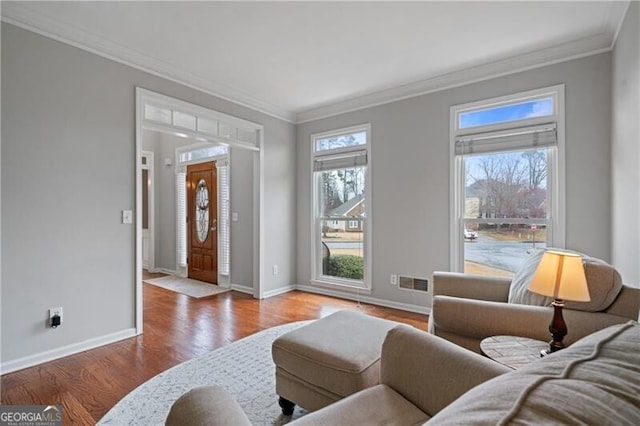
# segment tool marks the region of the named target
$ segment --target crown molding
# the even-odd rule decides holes
[[[607,14],[603,18],[600,34],[501,60],[452,71],[444,74],[382,90],[366,93],[295,112],[278,107],[236,90],[192,74],[127,47],[94,36],[79,28],[56,21],[28,7],[26,2],[2,2],[2,21],[6,22],[154,75],[288,122],[298,124],[330,117],[473,83],[571,60],[612,50],[630,2],[612,2]]]
[[[593,36],[501,60],[489,63],[478,65],[384,90],[370,93],[310,109],[296,113],[296,124],[304,123],[402,100],[426,94],[462,86],[503,76],[596,54],[612,50],[612,36],[608,34],[600,34]]]
[[[28,7],[28,2],[2,2],[2,21],[81,49],[134,68],[231,102],[294,124],[295,113],[275,106],[232,88],[224,86],[180,69],[135,50],[93,35],[80,28],[57,21]]]

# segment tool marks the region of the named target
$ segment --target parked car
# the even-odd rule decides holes
[[[465,228],[464,231],[464,238],[468,240],[473,240],[477,239],[478,235],[477,232],[471,229],[467,228]]]

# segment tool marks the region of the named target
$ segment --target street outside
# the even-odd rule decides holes
[[[362,232],[328,232],[323,236],[322,240],[328,247],[332,255],[353,255],[363,257],[364,249]]]
[[[542,242],[516,241],[504,241],[479,233],[477,240],[473,241],[465,241],[465,272],[486,275],[495,275],[512,276],[532,250],[538,248],[546,249],[546,243]]]
[[[482,275],[513,276],[529,253],[536,248],[546,248],[546,243],[539,242],[504,240],[480,233],[476,241],[465,241],[465,272]],[[323,240],[333,255],[344,254],[363,256],[362,233],[333,232],[326,235]]]

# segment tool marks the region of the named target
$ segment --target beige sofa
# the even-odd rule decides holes
[[[565,349],[535,361],[521,369],[515,371],[433,335],[402,325],[389,331],[382,347],[380,384],[356,393],[326,407],[297,419],[290,425],[377,425],[458,424],[462,425],[531,424],[595,424],[640,425],[640,326],[636,321],[612,326],[586,337]],[[167,425],[250,425],[249,421],[238,404],[226,391],[216,386],[193,389],[174,403],[167,419]]]

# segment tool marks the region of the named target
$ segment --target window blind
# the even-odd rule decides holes
[[[518,150],[534,148],[543,148],[557,145],[557,132],[555,123],[517,128],[500,131],[479,133],[461,136],[456,139],[455,146],[455,151],[456,155],[480,154],[501,151]]]
[[[314,158],[314,163],[313,165],[314,171],[324,171],[355,167],[366,166],[367,164],[367,152],[363,150],[364,151],[358,151],[346,153],[322,156]]]
[[[177,207],[177,216],[178,248],[178,265],[182,267],[187,267],[187,249],[186,244],[187,235],[186,212],[186,172],[176,172],[176,185]]]
[[[218,227],[219,265],[220,274],[229,275],[230,263],[230,223],[229,219],[230,213],[230,194],[229,167],[227,161],[218,161],[217,166],[219,210]]]

